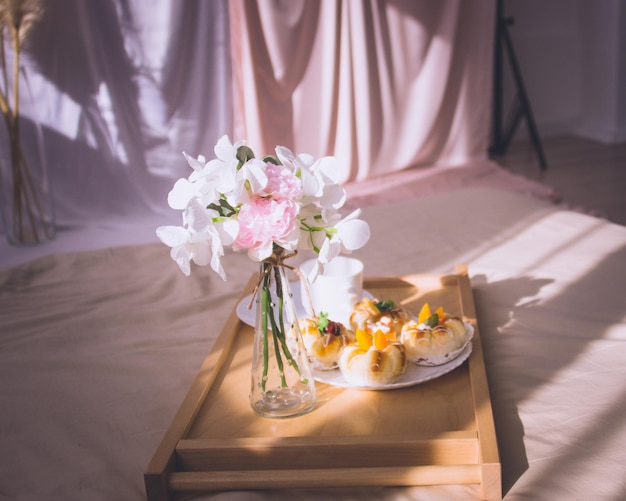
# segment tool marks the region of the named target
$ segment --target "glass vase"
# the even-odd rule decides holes
[[[312,410],[316,402],[315,386],[306,352],[301,336],[293,296],[284,266],[272,263],[261,263],[259,282],[255,300],[256,313],[251,380],[250,402],[253,410],[261,416],[275,418],[285,418],[304,414]]]
[[[3,118],[0,127],[0,214],[2,218],[4,232],[9,243],[13,245],[33,245],[45,243],[55,238],[55,219],[52,192],[50,185],[44,148],[42,130],[27,73],[23,68],[19,72],[17,78],[2,80],[0,87],[3,97]]]

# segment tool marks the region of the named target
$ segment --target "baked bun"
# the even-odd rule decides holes
[[[348,344],[354,342],[355,338],[353,331],[347,328],[343,324],[328,319],[327,314],[323,313],[319,317],[302,319],[299,323],[303,341],[313,367],[320,369],[327,370],[333,369],[337,367],[340,353],[342,348]]]
[[[386,385],[394,382],[406,371],[407,361],[403,345],[394,338],[388,337],[380,330],[372,336],[360,328],[356,333],[356,342],[346,346],[341,350],[339,361],[339,367],[346,382],[356,387],[373,387]]]
[[[432,315],[426,302],[417,320],[411,320],[404,325],[399,338],[405,349],[408,360],[419,363],[424,361],[428,365],[437,365],[453,359],[465,346],[473,333],[473,329],[459,318],[445,313],[441,307]]]
[[[364,298],[356,304],[350,318],[350,325],[353,330],[361,329],[369,332],[372,334],[381,329],[384,333],[392,332],[398,339],[403,326],[411,317],[404,309],[397,307],[393,301],[380,301],[377,299]]]

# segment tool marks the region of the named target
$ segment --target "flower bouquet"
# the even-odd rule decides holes
[[[229,247],[236,251],[246,250],[249,257],[260,264],[259,279],[253,295],[256,306],[256,322],[252,372],[251,405],[256,412],[264,416],[281,417],[301,414],[312,409],[315,403],[315,390],[300,334],[292,296],[285,269],[295,269],[286,262],[300,250],[312,250],[318,257],[309,279],[314,280],[325,264],[341,253],[348,253],[361,247],[368,241],[370,233],[368,224],[359,218],[359,208],[344,218],[339,211],[346,201],[346,192],[332,177],[337,165],[334,157],[315,158],[304,154],[296,155],[285,147],[277,146],[274,155],[256,158],[253,151],[242,141],[233,144],[227,136],[222,136],[214,147],[216,158],[208,161],[202,156],[183,155],[193,170],[189,177],[177,180],[168,196],[169,207],[182,211],[183,226],[162,226],[157,229],[158,238],[171,248],[170,255],[186,275],[190,274],[192,261],[199,266],[209,265],[225,281],[226,275],[221,262],[225,248]]]

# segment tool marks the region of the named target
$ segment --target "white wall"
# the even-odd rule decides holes
[[[578,130],[580,134],[608,143],[626,141],[626,65],[624,59],[626,55],[626,6],[622,0],[602,0],[593,2],[585,1],[581,2],[582,40],[582,62],[584,71],[582,77],[582,118]],[[603,9],[597,8],[603,5]]]
[[[514,18],[514,24],[509,27],[537,126],[542,137],[561,134],[576,134],[607,143],[626,142],[626,0],[504,0],[505,14]],[[504,93],[511,98],[514,90],[509,73]],[[518,130],[518,137],[526,136],[525,123]]]

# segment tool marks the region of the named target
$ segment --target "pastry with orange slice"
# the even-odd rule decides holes
[[[355,340],[354,332],[346,327],[341,323],[329,319],[327,313],[320,313],[319,317],[301,319],[299,323],[303,341],[313,367],[324,370],[336,369],[341,349]]]
[[[339,367],[346,382],[356,387],[370,387],[383,386],[394,382],[406,371],[407,363],[404,347],[395,337],[394,333],[385,333],[381,330],[377,330],[373,335],[362,328],[355,331],[356,342],[345,346],[341,351],[339,362]]]
[[[383,301],[373,298],[363,298],[360,302],[356,304],[350,318],[350,324],[353,330],[360,329],[368,331],[373,334],[378,330],[382,330],[385,333],[393,332],[398,338],[403,326],[410,318],[409,312],[398,306],[392,301]]]
[[[447,362],[458,356],[473,335],[473,327],[459,318],[445,312],[441,306],[432,314],[428,304],[424,303],[417,320],[411,320],[404,325],[400,336],[400,340],[406,351],[407,357],[410,361],[425,365],[439,365]]]

